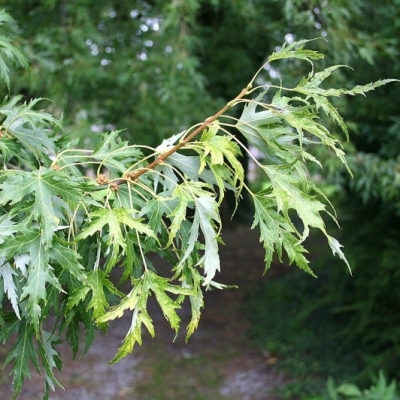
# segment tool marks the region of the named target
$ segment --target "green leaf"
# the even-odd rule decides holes
[[[216,231],[215,222],[219,224],[221,223],[219,214],[218,213],[218,206],[214,197],[204,195],[195,199],[195,214],[191,228],[189,240],[185,253],[181,259],[180,264],[187,260],[193,250],[198,240],[199,230],[200,227],[205,240],[205,246],[204,257],[199,264],[204,262],[204,267],[205,279],[203,285],[208,285],[216,274],[216,272],[220,270],[220,261],[218,251],[219,232]]]
[[[309,234],[309,227],[318,228],[325,233],[325,224],[319,212],[325,211],[325,205],[318,200],[300,190],[297,186],[303,182],[302,178],[297,176],[296,172],[291,165],[286,166],[263,166],[264,170],[270,179],[272,186],[272,193],[277,202],[278,212],[283,211],[285,215],[288,215],[289,208],[295,210],[302,221],[304,226],[303,234],[301,238],[302,242]]]
[[[334,65],[314,74],[310,74],[308,78],[303,79],[296,87],[294,90],[312,96],[316,95],[328,97],[332,96],[335,97],[339,97],[343,95],[362,95],[379,87],[392,82],[399,82],[399,79],[386,79],[380,80],[364,85],[357,85],[351,89],[339,88],[334,88],[324,89],[319,87],[320,84],[336,70],[348,66],[342,65]]]
[[[121,224],[125,225],[134,230],[151,237],[156,238],[154,233],[146,224],[140,223],[141,219],[135,218],[132,217],[132,211],[127,209],[100,209],[89,214],[90,217],[96,220],[90,223],[88,227],[82,230],[81,234],[77,235],[77,242],[102,230],[104,226],[108,225],[108,231],[111,237],[110,242],[117,242],[122,247],[124,247],[122,231],[121,230]]]
[[[64,271],[68,271],[68,273],[75,277],[79,282],[83,283],[87,283],[86,275],[84,272],[84,268],[78,261],[81,257],[76,251],[70,248],[65,246],[59,241],[55,241],[52,248],[50,249],[49,256],[52,259],[57,262]]]
[[[327,391],[329,398],[329,400],[339,400],[336,392],[335,383],[332,377],[329,377],[327,381]]]
[[[112,249],[111,257],[107,264],[106,269],[108,271],[114,266],[117,261],[120,247],[124,253],[126,250],[126,244],[122,228],[130,228],[139,234],[143,234],[156,240],[158,239],[155,234],[147,224],[141,223],[142,219],[133,217],[135,211],[122,208],[118,208],[114,209],[99,209],[92,212],[88,215],[91,221],[87,227],[82,230],[80,234],[76,238],[77,242],[105,229],[104,235],[108,235],[107,243]]]
[[[200,168],[199,172],[201,173],[204,169],[206,165],[206,161],[209,155],[211,164],[215,164],[224,165],[224,154],[222,150],[225,147],[220,145],[225,143],[226,139],[230,140],[224,136],[217,136],[219,129],[219,121],[214,121],[209,128],[204,130],[201,137],[201,141],[204,147],[202,156],[200,158]]]
[[[154,178],[154,191],[159,191],[158,187],[162,185],[162,191],[171,191],[175,188],[179,181],[179,179],[175,172],[173,167],[168,164],[168,158],[166,163],[162,163],[156,166],[154,170],[155,171]]]
[[[379,87],[387,84],[393,82],[400,82],[400,80],[398,79],[383,79],[385,80],[380,80],[364,85],[358,85],[349,90],[343,89],[341,89],[344,94],[352,95],[356,95],[360,94],[364,95],[368,92],[373,90]]]
[[[82,303],[66,315],[67,317],[63,325],[63,329],[65,328],[66,332],[65,336],[71,347],[73,352],[73,357],[75,358],[79,350],[79,348],[84,341],[84,348],[81,357],[87,353],[95,339],[96,330],[92,318],[93,315],[91,311],[86,309]]]
[[[308,266],[309,262],[303,254],[308,252],[302,245],[300,241],[296,230],[288,218],[286,218],[276,211],[277,206],[275,201],[268,195],[257,194],[253,196],[255,208],[255,218],[252,227],[252,229],[259,224],[260,230],[260,240],[263,244],[265,252],[265,269],[270,268],[275,251],[282,262],[283,248],[288,256],[290,264],[294,262],[300,268],[311,275],[316,276]]]
[[[51,115],[42,111],[36,111],[32,108],[40,101],[44,99],[32,99],[28,104],[24,104],[17,107],[13,107],[7,114],[6,118],[3,122],[3,126],[6,131],[16,138],[25,146],[30,149],[38,157],[44,157],[48,158],[48,152],[55,153],[56,148],[54,139],[49,136],[51,132],[48,128],[49,125],[59,125],[59,121],[57,120]],[[4,111],[4,107],[1,111],[0,112]]]
[[[26,230],[23,235],[7,238],[0,247],[0,257],[5,257],[9,259],[14,256],[18,256],[25,255],[23,261],[18,261],[20,271],[24,270],[28,261],[28,266],[21,295],[19,301],[27,298],[25,309],[34,326],[37,335],[39,331],[39,324],[42,318],[42,307],[47,299],[47,295],[48,285],[50,285],[60,292],[62,291],[61,285],[53,273],[49,263],[49,258],[48,253],[41,243],[41,234],[36,230]]]
[[[119,135],[122,131],[113,131],[102,135],[102,140],[98,146],[96,147],[90,157],[101,161],[101,166],[105,166],[109,170],[116,176],[119,176],[125,172],[130,165],[134,162],[141,159],[143,155],[141,151],[137,147],[129,146],[127,142],[120,139]]]
[[[201,165],[199,156],[191,156],[183,155],[178,153],[174,153],[164,161],[167,165],[171,165],[184,173],[191,180],[195,182],[202,180],[207,183],[211,185],[216,184],[215,179],[212,173],[208,170],[200,171],[200,165]]]
[[[52,345],[52,343],[59,343],[59,341],[52,333],[42,330],[41,340],[38,340],[38,345],[39,353],[41,357],[42,363],[45,373],[46,387],[46,391],[45,396],[48,395],[48,390],[47,386],[50,386],[53,391],[55,390],[55,384],[61,388],[64,389],[63,387],[55,377],[53,372],[54,368],[58,368],[60,365],[60,358],[59,354]]]
[[[337,393],[341,394],[347,397],[351,396],[355,396],[361,399],[362,393],[359,388],[355,385],[346,383],[341,385],[336,389]]]
[[[175,144],[177,140],[181,138],[182,136],[186,134],[187,131],[183,131],[170,137],[166,139],[163,139],[162,143],[155,148],[157,149],[155,149],[157,153],[163,153],[170,150]]]
[[[5,60],[9,59],[8,60],[15,64],[19,64],[23,67],[28,67],[28,62],[24,55],[13,45],[11,43],[10,39],[4,36],[0,36],[0,75],[4,80],[6,84],[8,89],[10,89],[9,69]],[[9,14],[6,13],[5,10],[0,10],[0,25],[3,25],[5,23],[9,23],[13,21]]]
[[[328,238],[328,243],[330,247],[333,254],[334,255],[338,254],[338,255],[346,264],[349,270],[350,274],[352,274],[351,268],[349,263],[346,258],[345,255],[341,249],[341,247],[343,247],[344,246],[340,244],[337,239],[334,238],[327,234],[326,233],[327,240]]]
[[[200,152],[200,166],[199,173],[203,172],[206,166],[212,171],[219,189],[220,201],[221,202],[226,189],[231,184],[233,189],[239,181],[239,190],[241,189],[244,179],[244,169],[238,158],[241,154],[240,148],[238,144],[232,140],[232,138],[226,135],[218,135],[219,125],[218,121],[214,121],[210,127],[203,132],[200,143],[203,147],[199,151],[197,143],[194,145],[194,149]]]
[[[276,61],[281,59],[292,58],[302,59],[312,63],[311,60],[323,59],[324,55],[316,51],[311,50],[307,49],[304,49],[304,45],[309,42],[310,42],[316,39],[310,40],[302,40],[291,43],[290,44],[286,43],[276,52],[275,52],[268,58],[268,62]]]
[[[126,310],[133,311],[131,323],[129,330],[118,351],[111,363],[117,362],[133,350],[134,344],[142,344],[142,324],[146,327],[151,336],[154,337],[155,333],[152,321],[147,311],[147,301],[152,291],[154,293],[166,319],[168,320],[172,328],[177,332],[179,327],[180,319],[176,312],[181,306],[179,302],[171,299],[166,293],[167,292],[179,295],[193,295],[193,291],[189,289],[169,284],[168,279],[159,276],[151,270],[146,270],[141,278],[133,280],[133,288],[130,293],[123,298],[119,305],[114,307],[103,316],[96,320],[100,324],[121,317]]]
[[[289,215],[289,209],[294,209],[302,221],[303,227],[303,232],[297,241],[292,235],[286,236],[287,241],[282,242],[291,262],[295,262],[302,269],[309,273],[312,273],[308,266],[308,262],[301,253],[305,253],[305,249],[298,244],[308,237],[310,227],[319,229],[326,236],[329,245],[334,255],[338,254],[341,259],[345,262],[351,272],[349,264],[344,254],[340,248],[342,247],[338,241],[327,233],[321,212],[326,212],[326,206],[315,198],[300,190],[297,186],[303,180],[294,173],[287,173],[291,170],[291,166],[263,166],[271,180],[272,185],[271,192],[276,201],[277,212],[283,212],[285,219],[290,220]],[[267,254],[267,268],[272,260],[272,253],[268,250],[268,246],[264,246]],[[264,231],[264,238],[269,237],[274,230],[269,226]],[[260,205],[255,199],[256,210],[259,207],[259,214],[257,217],[257,223],[262,220]],[[310,182],[310,188],[316,189]],[[278,246],[278,256],[280,253]],[[336,221],[332,215],[330,216]]]
[[[144,264],[141,252],[137,245],[137,236],[132,233],[128,233],[125,237],[125,240],[127,245],[124,259],[121,266],[123,269],[123,273],[120,279],[119,284],[123,283],[132,277],[136,278],[140,277],[143,273]],[[150,241],[146,242],[150,244]],[[145,251],[142,249],[143,253]]]
[[[178,199],[176,206],[172,212],[167,216],[171,220],[171,224],[169,228],[169,237],[167,245],[169,247],[174,240],[182,224],[186,217],[187,208],[190,202],[193,202],[193,196],[187,189],[184,185],[179,185],[173,190],[172,197]]]
[[[147,285],[148,281],[146,280],[147,274],[145,273],[141,278],[132,280],[134,286],[130,293],[123,298],[118,306],[112,307],[111,310],[97,319],[97,323],[102,323],[122,317],[125,310],[134,310],[138,305],[140,300],[143,302],[142,297],[143,295],[147,300],[149,289],[150,289]],[[144,303],[145,308],[146,307],[146,302],[140,304],[142,307]]]
[[[66,306],[66,312],[70,311],[80,303],[83,302],[86,297],[90,291],[91,287],[93,290],[93,285],[90,287],[91,286],[81,286],[75,289],[69,296]]]
[[[110,362],[111,365],[118,362],[132,352],[135,344],[138,343],[140,346],[142,343],[142,337],[141,326],[143,323],[147,327],[152,326],[152,322],[147,312],[140,313],[135,309],[132,316],[132,322],[133,328],[130,329],[127,334],[117,352],[115,356]],[[154,336],[154,331],[150,327],[150,332],[153,338]]]
[[[19,294],[13,277],[18,275],[16,271],[11,267],[9,263],[5,263],[5,259],[0,257],[0,285],[2,285],[4,289],[3,289],[7,296],[15,313],[19,319],[21,318],[18,306],[19,298]]]
[[[326,206],[313,196],[311,196],[299,188],[300,184],[307,185],[309,189],[313,189],[317,190],[313,184],[307,181],[305,177],[297,175],[292,166],[262,166],[270,179],[272,186],[272,194],[276,201],[278,213],[282,211],[285,217],[289,220],[289,209],[295,210],[302,222],[303,226],[303,232],[299,241],[304,241],[309,235],[309,227],[318,228],[326,237],[329,245],[334,255],[338,254],[341,259],[345,262],[351,272],[349,264],[344,254],[340,249],[341,245],[337,240],[329,235],[326,230],[324,221],[320,212],[326,212]],[[304,260],[300,260],[302,269],[310,272],[304,263]],[[296,255],[296,250],[293,254],[295,261]],[[334,216],[330,215],[335,222]]]
[[[261,136],[260,131],[264,126],[270,126],[281,121],[281,117],[277,114],[273,108],[267,108],[261,111],[256,110],[258,105],[265,93],[261,93],[255,100],[248,103],[244,108],[241,116],[235,127],[245,136],[245,137],[249,142],[260,150],[261,150],[264,155],[268,155],[268,147],[266,146],[265,139]]]
[[[189,297],[191,308],[191,319],[187,327],[187,333],[185,338],[186,342],[187,342],[190,337],[194,332],[197,328],[199,323],[201,314],[201,310],[204,306],[204,297],[203,293],[199,288],[194,295],[190,296]]]
[[[347,67],[343,65],[335,65],[330,67],[329,67],[320,72],[310,74],[308,78],[303,79],[296,87],[294,90],[312,98],[315,102],[317,109],[322,108],[325,113],[336,121],[348,138],[348,131],[345,123],[343,119],[336,108],[331,104],[327,98],[332,96],[339,97],[343,95],[355,95],[362,94],[362,95],[381,86],[399,80],[393,79],[379,80],[375,82],[364,85],[358,85],[351,89],[345,89],[341,88],[337,89],[333,88],[325,89],[319,87],[321,83],[339,68]]]
[[[148,271],[149,286],[154,293],[158,303],[162,310],[164,316],[168,321],[172,329],[177,333],[179,328],[180,318],[176,312],[176,309],[182,308],[179,302],[171,299],[166,293],[167,292],[174,294],[192,295],[193,291],[188,288],[184,288],[180,286],[175,285],[171,285],[168,278],[164,278],[159,276],[152,271]]]
[[[9,237],[1,244],[0,249],[0,257],[3,257],[9,259],[15,255],[30,252],[35,249],[38,243],[40,244],[40,233],[37,229],[33,229],[29,230],[21,229],[21,235],[14,237]],[[29,261],[31,258],[29,256]]]
[[[60,292],[63,291],[60,283],[53,273],[51,266],[49,264],[49,257],[47,252],[40,242],[40,237],[36,242],[32,243],[29,249],[30,255],[30,260],[27,281],[23,288],[20,301],[27,298],[26,309],[33,324],[37,335],[39,331],[39,325],[42,315],[42,307],[46,301],[47,297],[47,286],[50,285]]]
[[[220,217],[218,211],[218,207],[214,197],[200,197],[196,199],[196,209],[193,226],[199,224],[205,239],[205,246],[204,265],[205,279],[203,285],[206,285],[211,282],[217,271],[220,271],[220,264],[218,244],[219,234],[216,230],[215,223],[213,222],[221,223]]]
[[[271,105],[262,105],[262,110],[257,112],[257,106],[260,106],[263,93],[245,107],[239,121],[236,126],[247,139],[262,152],[267,161],[274,164],[286,163],[291,164],[300,156],[304,159],[308,159],[320,165],[319,161],[303,149],[303,144],[319,144],[314,137],[319,139],[320,143],[331,148],[350,172],[344,153],[340,146],[339,141],[332,136],[326,127],[316,122],[317,116],[308,100],[296,97],[292,99],[287,97],[281,97],[279,91],[274,97]],[[347,135],[347,128],[337,110],[322,96],[312,96],[310,91],[309,97],[313,97],[318,107],[323,108],[326,113],[336,120]],[[306,105],[293,107],[290,102],[300,102]],[[300,146],[292,143],[296,139],[300,142]],[[290,126],[284,126],[282,122],[286,122]],[[295,128],[294,134],[291,127]],[[310,138],[306,136],[307,132]]]
[[[0,244],[4,242],[3,241],[2,236],[9,236],[13,233],[17,232],[18,228],[16,226],[14,221],[9,216],[5,214],[0,216]]]
[[[201,314],[201,310],[204,306],[204,297],[201,288],[202,277],[197,269],[190,266],[189,263],[186,263],[183,274],[182,281],[182,287],[187,288],[193,291],[193,295],[189,295],[189,299],[191,307],[191,319],[187,327],[187,332],[185,340],[187,341],[194,332],[197,329]]]
[[[81,195],[75,183],[62,173],[49,169],[42,168],[36,171],[30,172],[19,171],[7,174],[8,181],[0,185],[0,205],[22,203],[28,196],[33,195],[35,200],[33,205],[30,210],[33,219],[40,222],[42,233],[42,244],[46,247],[50,247],[52,243],[54,231],[58,228],[61,219],[66,221],[65,213],[70,214],[69,207],[65,201],[71,201],[76,204],[81,200]]]
[[[12,372],[14,376],[13,381],[13,389],[14,393],[13,398],[15,400],[21,391],[24,381],[26,377],[30,378],[30,364],[32,363],[38,373],[39,373],[40,369],[38,362],[38,357],[33,342],[33,330],[29,322],[25,321],[20,322],[18,326],[18,336],[16,342],[10,351],[5,361],[5,365],[6,365],[13,360],[13,365]]]
[[[0,340],[2,343],[6,343],[11,337],[12,335],[16,333],[21,325],[21,320],[17,317],[15,313],[5,313],[4,316],[3,320],[0,326],[1,326],[0,333]]]
[[[100,324],[105,323],[105,322],[122,316],[125,310],[133,310],[131,325],[126,336],[123,341],[116,355],[110,363],[114,363],[119,361],[133,350],[135,343],[142,344],[142,324],[145,325],[151,336],[154,337],[155,333],[152,321],[147,311],[147,300],[150,294],[150,290],[147,271],[140,279],[133,281],[134,287],[131,291],[121,302],[118,306],[114,307],[106,314],[96,321]]]
[[[157,198],[152,199],[142,208],[138,214],[139,218],[146,216],[148,220],[149,225],[155,234],[159,234],[162,233],[165,226],[163,223],[163,216],[166,215],[171,214],[176,207],[181,198],[179,196],[173,195],[173,197],[178,197],[178,199],[172,199],[168,196],[170,192],[165,192],[158,194]]]
[[[88,309],[93,309],[93,318],[98,319],[105,314],[105,310],[109,308],[109,304],[106,297],[104,289],[110,285],[105,273],[98,269],[97,269],[90,272],[87,276],[88,283],[90,287],[92,297],[88,305]],[[79,296],[75,296],[73,301],[76,302],[76,300],[81,299],[85,293],[87,289],[78,289]],[[69,302],[69,309],[73,303]]]

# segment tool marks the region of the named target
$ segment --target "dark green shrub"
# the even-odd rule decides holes
[[[317,280],[296,271],[289,271],[280,277],[263,282],[258,291],[249,295],[247,305],[252,324],[251,335],[260,346],[279,356],[280,365],[296,375],[302,382],[301,386],[295,385],[297,394],[303,390],[311,392],[315,386],[321,386],[329,375],[339,380],[350,379],[365,385],[371,375],[381,368],[391,377],[399,378],[400,352],[400,292],[397,288],[400,284],[400,220],[393,212],[374,205],[362,206],[355,201],[341,206],[342,231],[341,235],[353,272],[353,277],[347,275],[334,258],[326,254],[314,261]],[[310,240],[310,248],[318,251],[322,241],[316,236]]]

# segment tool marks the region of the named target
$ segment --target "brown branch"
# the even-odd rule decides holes
[[[214,115],[204,120],[204,122],[200,125],[181,141],[172,147],[167,151],[159,155],[155,160],[150,163],[145,167],[141,168],[134,173],[130,174],[128,179],[120,179],[112,183],[118,185],[124,184],[128,181],[135,181],[142,175],[148,171],[153,169],[174,153],[178,151],[182,147],[191,141],[200,133],[212,123],[216,120],[235,104],[239,100],[248,94],[251,87],[248,86],[239,93],[233,100],[228,103]]]

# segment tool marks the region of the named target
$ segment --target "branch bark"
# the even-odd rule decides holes
[[[251,88],[250,84],[240,92],[233,100],[229,102],[214,115],[204,120],[204,122],[195,129],[187,136],[181,141],[175,145],[165,152],[161,154],[153,161],[146,166],[141,168],[135,172],[129,175],[128,179],[120,179],[113,182],[114,185],[118,185],[125,184],[129,181],[136,181],[137,179],[148,171],[153,169],[185,145],[190,142],[200,133],[227,111],[229,109],[234,106],[234,104],[245,96],[249,94],[249,91]]]

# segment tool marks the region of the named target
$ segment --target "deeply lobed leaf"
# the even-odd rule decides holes
[[[326,209],[327,200],[309,178],[307,162],[324,164],[312,151],[314,146],[326,146],[347,166],[343,151],[338,140],[319,119],[320,110],[333,119],[347,135],[347,127],[339,112],[328,99],[332,96],[363,94],[393,80],[384,80],[351,89],[324,89],[319,86],[340,66],[334,66],[305,77],[295,88],[279,87],[272,99],[266,100],[271,88],[263,88],[255,100],[245,99],[254,80],[232,102],[203,123],[164,140],[158,148],[141,148],[121,140],[119,130],[103,135],[95,150],[74,149],[71,142],[61,149],[53,129],[61,125],[52,115],[35,109],[41,98],[22,105],[19,96],[8,99],[0,106],[1,119],[0,157],[3,167],[0,177],[0,294],[12,305],[9,314],[0,310],[1,340],[6,341],[16,334],[16,342],[5,362],[13,362],[14,388],[16,395],[20,392],[31,362],[38,371],[44,369],[47,388],[58,384],[52,370],[60,366],[59,356],[54,347],[58,340],[57,331],[64,331],[76,355],[84,329],[85,352],[93,342],[95,327],[106,328],[107,323],[130,312],[131,322],[125,338],[112,362],[117,362],[132,351],[136,343],[142,344],[142,327],[155,336],[153,321],[148,312],[148,300],[153,293],[173,331],[178,332],[181,323],[178,311],[189,298],[192,317],[187,328],[187,339],[198,325],[203,304],[203,289],[225,287],[213,280],[220,269],[219,248],[222,224],[219,207],[226,191],[232,191],[237,201],[243,190],[248,190],[254,202],[254,227],[258,226],[265,251],[266,269],[270,267],[275,252],[281,262],[285,255],[290,263],[313,275],[303,244],[312,227],[324,233],[333,252],[347,263],[339,242],[326,232],[323,215],[332,215]],[[311,61],[323,58],[323,54],[305,48],[308,39],[284,45],[269,58],[268,62],[290,58]],[[248,152],[265,175],[264,190],[254,194],[246,183],[244,170],[239,158],[243,150]],[[24,59],[8,40],[0,36],[0,75],[8,83],[8,67],[3,58],[23,64]],[[245,147],[230,131],[232,118],[223,115],[229,108],[247,102],[236,126],[250,144]],[[157,269],[148,256],[153,252],[170,264],[171,270]],[[43,324],[53,312],[57,316],[52,334],[43,330]],[[126,295],[119,290],[120,282],[131,282],[132,288]],[[115,285],[112,273],[122,267],[121,281]],[[249,146],[253,146],[263,155],[261,160],[255,159]],[[0,23],[9,21],[7,15],[0,11]],[[291,218],[293,209],[299,221]]]

